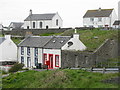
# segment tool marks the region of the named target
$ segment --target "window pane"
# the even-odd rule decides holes
[[[22,55],[21,59],[21,63],[24,64],[24,57]]]
[[[47,58],[47,54],[44,54],[44,64],[46,64]]]
[[[55,66],[58,67],[59,67],[59,56],[57,54],[55,57]]]
[[[35,22],[33,22],[33,28],[35,28]]]
[[[24,55],[24,47],[21,47],[21,55]]]

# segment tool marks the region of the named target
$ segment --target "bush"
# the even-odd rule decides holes
[[[10,67],[12,68],[8,71],[11,72],[18,72],[16,71],[21,70],[24,65],[25,64],[17,63],[16,64],[15,63],[13,67]]]

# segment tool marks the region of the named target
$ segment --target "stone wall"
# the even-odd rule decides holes
[[[68,68],[73,67],[71,68],[76,67],[94,67],[99,63],[104,62],[108,62],[106,61],[110,58],[114,58],[118,56],[118,45],[117,41],[112,39],[109,39],[107,40],[97,49],[93,52],[84,52],[76,51],[78,52],[74,51],[62,51],[62,60],[61,64],[62,68]]]
[[[8,34],[15,35],[25,36],[26,34],[26,32],[32,32],[33,35],[39,35],[45,33],[60,33],[70,29],[73,29],[71,28],[62,28],[58,29],[34,29],[30,30],[32,29],[27,29],[17,30],[7,31],[3,31],[4,34]]]

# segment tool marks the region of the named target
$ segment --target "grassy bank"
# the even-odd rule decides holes
[[[96,73],[88,72],[81,70],[71,70],[65,69],[63,70],[54,70],[38,72],[39,71],[31,71],[33,70],[29,71],[20,73],[12,74],[9,76],[5,78],[3,78],[3,88],[118,88],[118,85],[114,83],[110,84],[101,82],[103,80],[105,80],[111,78],[116,77],[119,75],[117,74],[108,74]]]

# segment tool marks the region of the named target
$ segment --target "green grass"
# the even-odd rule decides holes
[[[58,35],[63,34],[61,33],[56,33],[52,32],[50,33],[46,33],[38,35],[41,36],[47,36]]]
[[[10,76],[3,78],[3,88],[118,88],[118,85],[113,83],[114,84],[110,84],[101,82],[103,80],[115,77],[119,76],[118,75],[117,73],[106,74],[98,73],[87,72],[82,70],[71,70],[66,69],[62,70],[54,70],[38,72],[39,71],[31,71],[33,70],[29,71],[20,73],[12,74]]]
[[[80,35],[80,40],[86,45],[87,49],[87,50],[92,51],[93,51],[99,47],[106,39],[117,39],[118,37],[118,30],[101,30],[95,29],[93,30],[77,30],[77,33],[81,34]],[[67,31],[62,34],[63,36],[67,36],[65,35],[69,36],[73,34],[74,32],[74,30],[70,30],[72,31]],[[93,38],[96,37],[97,35],[98,39]]]
[[[24,39],[22,38],[20,38],[12,37],[12,41],[17,45]]]

